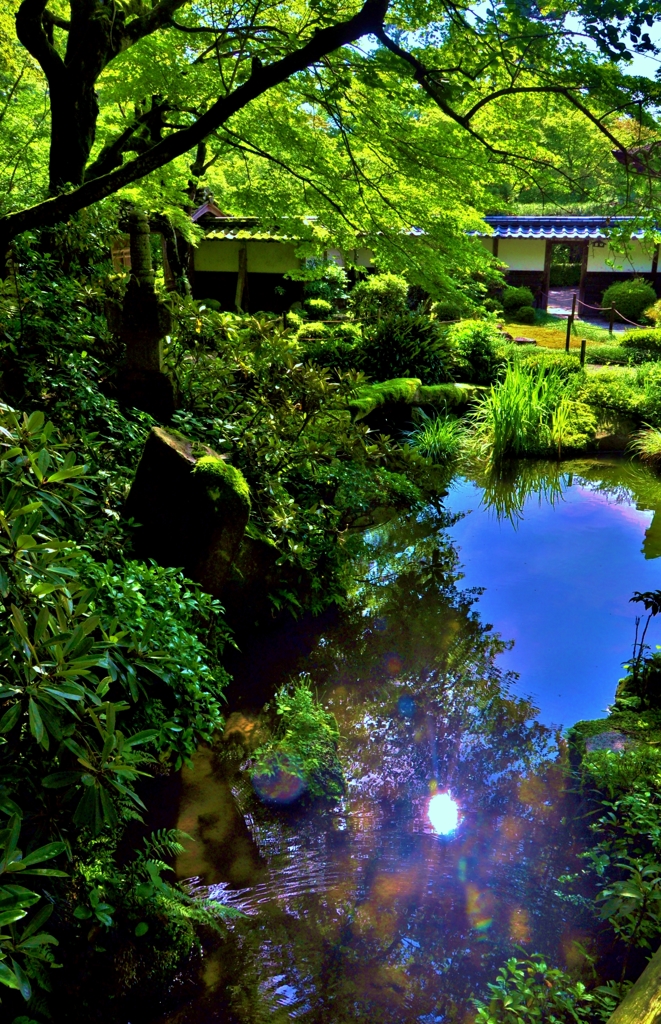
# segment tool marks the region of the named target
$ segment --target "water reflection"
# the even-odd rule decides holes
[[[519,692],[532,695],[544,722],[567,725],[579,719],[599,717],[613,698],[614,686],[631,651],[636,610],[629,600],[633,592],[657,588],[658,569],[654,560],[661,552],[661,481],[641,464],[612,459],[575,460],[569,463],[526,463],[511,466],[502,479],[458,479],[453,483],[447,501],[450,509],[467,514],[452,528],[467,582],[484,588],[479,604],[481,615],[503,635],[515,641],[514,648],[503,655],[499,664],[520,674]],[[650,642],[659,642],[661,634],[657,631]]]
[[[217,867],[215,893],[245,911],[220,952],[206,955],[204,995],[169,1020],[188,1024],[298,1020],[311,1023],[468,1021],[472,996],[483,992],[504,959],[520,945],[546,952],[561,963],[585,934],[584,922],[554,895],[558,874],[575,869],[578,843],[569,826],[562,756],[553,733],[534,720],[531,703],[510,693],[511,679],[497,667],[496,659],[508,646],[477,619],[473,594],[458,589],[459,567],[441,515],[433,511],[388,525],[367,539],[350,605],[341,623],[324,634],[298,667],[309,671],[340,727],[349,796],[335,807],[276,811],[259,802],[243,773],[232,769],[222,751],[215,754],[215,775],[231,792],[252,839],[253,853],[241,862],[253,875],[239,884]],[[203,829],[193,823],[195,798],[207,806],[203,783],[192,774],[182,799],[187,830],[196,836],[200,863],[214,859]],[[460,826],[442,841],[453,794],[460,794]],[[440,828],[431,807],[444,810],[444,826]],[[436,780],[444,787],[430,802]]]
[[[457,829],[459,822],[459,806],[449,793],[437,793],[430,798],[428,808],[428,816],[434,830],[440,835],[450,835]]]

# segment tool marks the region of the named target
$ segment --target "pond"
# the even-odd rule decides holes
[[[473,996],[484,994],[505,959],[524,950],[546,952],[557,965],[571,966],[593,942],[594,922],[586,912],[557,896],[559,876],[576,869],[585,838],[576,822],[576,797],[567,791],[563,744],[547,725],[596,714],[611,700],[633,631],[632,590],[653,588],[659,547],[653,517],[661,502],[661,487],[650,473],[620,460],[521,466],[508,481],[456,479],[443,503],[368,533],[356,564],[351,604],[339,620],[324,627],[276,684],[296,670],[307,670],[340,726],[348,796],[337,806],[270,809],[260,804],[227,744],[199,752],[194,767],[183,772],[178,826],[196,838],[176,864],[179,876],[210,886],[209,893],[245,915],[229,921],[226,937],[205,951],[195,995],[167,1018],[169,1024],[300,1020],[309,1024],[469,1022],[474,1016]],[[541,723],[526,693],[543,708]],[[497,634],[517,640],[512,650]],[[455,523],[447,512],[467,513]]]

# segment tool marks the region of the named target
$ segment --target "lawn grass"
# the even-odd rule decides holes
[[[505,324],[504,329],[514,337],[521,336],[535,339],[538,345],[553,349],[565,348],[566,332],[566,321],[559,318],[545,317],[546,322],[532,325],[515,323],[510,321]],[[617,343],[617,335],[610,335],[607,328],[603,328],[577,321],[573,326],[570,344],[570,349],[580,349],[580,343],[583,336],[587,339],[589,344]]]

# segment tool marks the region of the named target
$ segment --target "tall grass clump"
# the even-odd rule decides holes
[[[557,369],[540,366],[530,369],[516,364],[509,367],[503,380],[494,385],[473,414],[472,448],[475,454],[495,465],[512,458],[554,454],[560,459],[563,449],[582,449],[594,434],[596,424],[594,416],[585,404],[572,400],[570,386]]]
[[[644,462],[656,469],[661,468],[661,430],[647,425],[646,427],[635,434],[630,444],[630,450]]]
[[[408,433],[408,443],[414,450],[430,459],[433,463],[446,464],[456,460],[461,452],[465,433],[465,429],[460,420],[453,416],[443,415],[432,417],[421,411],[421,421],[419,425]]]

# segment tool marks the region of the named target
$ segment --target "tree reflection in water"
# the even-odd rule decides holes
[[[472,996],[482,993],[504,959],[518,947],[547,952],[561,965],[574,955],[574,939],[586,938],[576,912],[554,896],[558,875],[575,867],[576,841],[566,822],[565,777],[556,737],[534,720],[531,704],[508,693],[509,681],[493,663],[505,643],[480,621],[472,606],[477,595],[460,591],[456,556],[443,531],[444,519],[432,509],[420,516],[399,520],[368,535],[349,606],[339,626],[321,636],[300,668],[309,671],[340,726],[348,795],[342,805],[276,813],[257,804],[244,777],[229,779],[256,846],[253,875],[239,890],[216,889],[247,912],[233,925],[230,940],[206,959],[207,994],[170,1021],[276,1021],[291,1019],[320,1023],[470,1021]],[[447,836],[437,835],[428,817],[430,796],[450,791],[462,809],[458,827]],[[196,802],[189,795],[184,821],[190,830]]]

